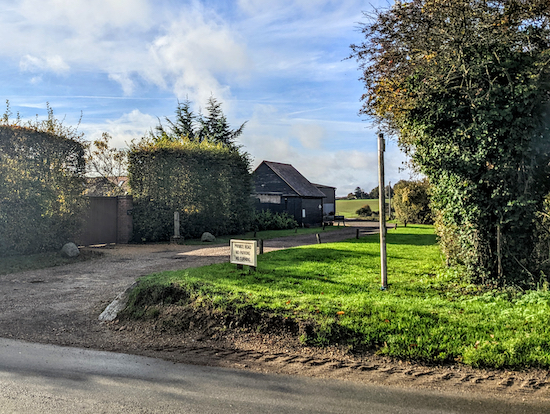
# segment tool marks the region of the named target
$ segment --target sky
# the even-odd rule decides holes
[[[90,142],[106,131],[113,137],[113,146],[122,148],[139,139],[166,117],[172,117],[179,101],[190,100],[196,113],[202,109],[211,95],[219,100],[232,128],[247,123],[238,143],[252,156],[254,169],[263,160],[290,163],[311,182],[337,187],[337,196],[345,196],[357,187],[369,191],[378,185],[377,130],[367,118],[358,115],[363,88],[357,62],[349,58],[350,44],[362,42],[359,23],[365,21],[363,13],[374,8],[388,8],[393,1],[319,0],[0,0],[0,74],[0,99],[10,101],[11,110],[25,119],[45,117],[47,102],[65,126],[77,126]],[[410,178],[408,171],[403,169],[404,156],[393,141],[387,141],[385,157],[386,183]]]

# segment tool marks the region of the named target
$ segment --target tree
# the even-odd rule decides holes
[[[378,186],[374,188],[369,192],[369,198],[372,199],[378,199],[379,197],[379,186]]]
[[[179,102],[175,111],[176,115],[175,121],[170,120],[167,116],[163,119],[169,124],[167,132],[160,122],[158,126],[154,127],[157,133],[152,135],[158,139],[173,140],[178,140],[182,137],[187,137],[192,140],[197,140],[196,131],[196,118],[191,109],[191,103],[187,98],[183,103]]]
[[[374,188],[373,188],[370,193],[369,193],[367,198],[374,199],[378,199],[379,197],[379,186],[378,186]],[[385,187],[385,195],[387,199],[388,195],[391,197],[393,196],[393,189],[391,188],[392,187],[388,185],[386,186]]]
[[[201,140],[208,136],[213,142],[218,142],[228,146],[234,146],[236,140],[243,132],[246,122],[240,125],[240,127],[236,129],[232,129],[228,123],[226,118],[221,109],[221,105],[212,95],[208,100],[206,108],[208,114],[199,117],[199,122],[201,127],[198,133]]]
[[[187,138],[192,141],[202,142],[206,139],[214,143],[220,143],[226,146],[236,149],[237,147],[235,143],[238,137],[243,133],[246,122],[242,124],[236,129],[231,129],[226,117],[221,108],[222,104],[212,96],[208,99],[206,109],[207,113],[195,115],[191,109],[191,101],[187,100],[181,103],[179,101],[175,112],[176,116],[174,122],[165,116],[168,126],[164,127],[161,122],[151,134],[152,138],[156,141],[162,140],[172,142],[177,142],[184,138]]]
[[[86,157],[88,177],[88,190],[91,194],[110,196],[118,196],[127,194],[128,190],[125,180],[121,180],[127,173],[127,151],[114,149],[109,145],[112,138],[108,133],[103,133],[100,139],[98,139],[86,145]]]
[[[392,201],[392,205],[394,209],[397,220],[403,222],[405,226],[409,223],[424,224],[428,224],[433,222],[430,206],[429,191],[429,183],[427,179],[411,181],[402,180],[395,184],[394,189],[395,192]]]
[[[360,187],[356,187],[354,194],[357,199],[361,199],[365,198],[366,194],[364,192]]]
[[[495,282],[534,283],[538,264],[531,259],[535,238],[535,216],[549,190],[549,129],[542,121],[549,115],[550,83],[550,3],[546,0],[413,0],[395,3],[390,9],[375,12],[361,28],[366,40],[361,44],[352,46],[352,56],[358,60],[365,88],[361,113],[373,117],[382,129],[397,136],[400,145],[411,157],[418,169],[428,177],[433,186],[432,202],[441,216],[442,226],[455,229],[459,254],[474,282]]]

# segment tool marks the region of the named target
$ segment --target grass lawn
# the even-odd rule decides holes
[[[145,307],[154,308],[161,302],[184,304],[194,301],[222,312],[235,313],[244,312],[251,307],[266,314],[308,321],[315,329],[300,339],[312,344],[346,343],[358,350],[367,349],[389,356],[432,363],[463,363],[475,366],[498,367],[550,367],[550,292],[543,290],[524,292],[513,290],[492,290],[464,283],[457,273],[444,268],[432,227],[416,225],[389,231],[387,240],[389,290],[380,291],[379,260],[379,244],[377,235],[335,243],[309,246],[274,252],[260,256],[257,273],[244,271],[229,263],[179,271],[167,272],[144,277],[132,294],[126,312],[130,315],[143,315]],[[174,295],[175,289],[185,294]]]
[[[359,199],[357,200],[336,200],[336,215],[342,215],[348,218],[357,218],[359,217],[356,213],[357,210],[365,205],[369,205],[372,211],[379,212],[379,199]]]

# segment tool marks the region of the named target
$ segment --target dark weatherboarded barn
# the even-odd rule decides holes
[[[312,184],[325,194],[325,197],[323,201],[323,212],[325,216],[334,216],[335,212],[335,203],[336,197],[335,195],[336,187],[318,184]]]
[[[255,209],[260,210],[270,210],[274,212],[286,212],[295,218],[300,226],[320,225],[323,220],[323,199],[326,195],[311,183],[290,164],[263,161],[254,171],[255,199]]]

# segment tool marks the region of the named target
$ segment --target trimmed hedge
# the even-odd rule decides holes
[[[183,138],[177,142],[167,141],[153,141],[144,139],[130,148],[128,162],[129,183],[134,200],[134,240],[139,242],[152,241],[166,241],[174,234],[173,217],[175,210],[180,213],[180,234],[187,238],[199,237],[205,230],[215,235],[242,233],[250,227],[252,208],[250,196],[252,184],[247,155],[241,154],[238,150],[206,140],[198,142]]]
[[[72,240],[81,227],[85,202],[82,196],[83,191],[85,163],[83,145],[75,140],[30,128],[15,126],[0,126],[0,256],[27,254],[59,249],[66,242]]]

